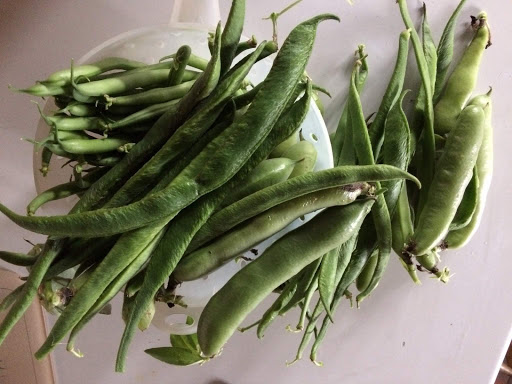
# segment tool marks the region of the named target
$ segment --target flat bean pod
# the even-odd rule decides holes
[[[297,273],[303,268],[330,250],[349,239],[359,228],[364,218],[371,208],[373,201],[369,200],[364,202],[355,203],[342,207],[335,207],[324,211],[307,223],[286,235],[272,245],[257,259],[249,264],[226,283],[210,300],[203,311],[198,324],[198,340],[203,354],[207,356],[217,355],[222,347],[243,320],[272,290]],[[339,222],[343,221],[344,225],[335,226],[333,231],[332,221]]]
[[[487,23],[487,16],[483,11],[475,20],[477,31],[472,41],[465,51],[463,56],[450,76],[446,84],[446,86],[435,108],[435,129],[436,133],[445,134],[449,133],[455,127],[459,115],[471,96],[477,80],[479,67],[484,52],[490,41],[490,32]]]
[[[413,254],[418,255],[425,254],[438,245],[447,233],[451,222],[461,201],[465,189],[471,178],[483,137],[484,125],[484,112],[482,108],[477,106],[468,106],[462,112],[455,128],[448,137],[445,148],[432,184],[432,189],[425,204],[425,209],[421,212],[414,234],[409,242],[407,250]]]
[[[369,191],[369,185],[361,184],[357,185],[351,185],[349,189],[341,187],[319,191],[314,193],[302,196],[276,206],[268,210],[235,228],[210,244],[191,253],[178,265],[173,274],[178,281],[187,281],[194,280],[210,273],[238,255],[250,249],[287,226],[296,219],[304,215],[320,209],[336,205],[345,205],[351,203],[360,195]]]

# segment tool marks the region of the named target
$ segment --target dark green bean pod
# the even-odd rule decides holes
[[[259,90],[261,89],[262,83],[260,83],[250,90],[246,92],[241,95],[234,97],[233,100],[235,102],[237,110],[238,109],[240,109],[250,104],[253,100]]]
[[[184,212],[171,222],[164,237],[152,258],[148,266],[147,276],[137,296],[136,304],[125,329],[119,349],[116,365],[116,371],[123,371],[129,345],[134,335],[136,325],[142,315],[141,309],[145,307],[145,303],[152,299],[158,288],[168,277],[172,273],[178,262],[185,252],[193,237],[234,186],[241,182],[255,166],[265,159],[278,142],[282,141],[286,137],[301,124],[309,109],[310,95],[307,91],[305,96],[290,109],[277,123],[263,142],[245,165],[234,178],[220,188],[184,210]],[[287,65],[286,62],[282,64],[278,62],[278,65]],[[287,92],[281,96],[286,98]],[[297,77],[301,75],[297,72]]]
[[[274,289],[288,279],[296,274],[303,268],[336,246],[345,242],[358,230],[364,218],[371,208],[373,201],[368,200],[341,207],[336,207],[325,210],[309,222],[289,233],[273,244],[257,259],[249,264],[226,283],[210,300],[203,311],[198,323],[198,338],[202,353],[206,356],[215,356],[246,316]],[[341,224],[333,227],[331,222],[336,222]],[[301,249],[301,252],[295,252],[296,249]],[[232,297],[237,296],[236,301]]]
[[[51,160],[53,153],[50,149],[45,146],[44,146],[41,151],[41,167],[39,171],[42,173],[43,177],[45,177],[48,173]]]
[[[230,68],[233,60],[236,55],[241,36],[245,18],[245,0],[233,0],[225,27],[223,31],[221,43],[221,75],[225,74]]]
[[[426,198],[434,174],[435,164],[434,118],[434,110],[432,102],[432,91],[428,65],[421,42],[408,12],[406,0],[397,0],[402,18],[406,26],[411,32],[411,40],[415,55],[417,64],[421,79],[423,88],[425,91],[425,99],[426,103],[424,121],[422,132],[423,137],[422,144],[423,156],[418,173],[422,186],[420,193],[420,204],[419,209],[420,212]]]
[[[405,89],[390,110],[385,125],[385,132],[382,150],[383,154],[383,161],[385,164],[392,165],[407,171],[411,156],[411,136],[408,121],[402,107],[404,97],[409,91]],[[382,183],[382,187],[386,189],[384,195],[389,212],[392,218],[394,213],[399,194],[403,183],[400,179],[396,181],[387,181]]]
[[[322,261],[319,272],[318,281],[318,289],[320,298],[326,312],[330,319],[334,322],[330,309],[330,303],[336,287],[335,281],[338,262],[338,258],[341,246],[333,249],[327,253],[322,257]]]
[[[0,313],[6,310],[14,304],[18,299],[23,289],[24,285],[23,283],[22,285],[21,285],[17,287],[6,296],[4,297],[0,303]]]
[[[144,279],[145,277],[146,269],[143,269],[140,271],[134,276],[130,279],[126,285],[124,292],[125,297],[131,298],[137,294],[141,287]]]
[[[192,116],[177,130],[154,156],[135,173],[112,198],[107,204],[107,207],[114,207],[123,205],[129,202],[131,198],[138,195],[142,190],[155,183],[155,180],[165,167],[177,159],[193,145],[197,141],[200,136],[204,134],[219,115],[235,91],[239,88],[240,84],[247,75],[264,47],[264,42],[251,56],[253,60],[248,60],[244,66],[240,66],[238,71],[232,72],[232,76],[227,76],[221,80],[218,86],[204,103],[201,109]]]
[[[409,41],[412,32],[408,29],[400,33],[398,51],[396,61],[392,76],[388,84],[377,113],[369,130],[370,139],[372,144],[372,148],[375,158],[379,157],[380,150],[384,137],[384,130],[386,119],[391,108],[399,97],[402,91],[406,71],[408,52],[409,54]]]
[[[435,86],[435,91],[433,97],[433,103],[436,104],[440,96],[445,85],[445,81],[448,74],[448,71],[453,58],[455,31],[458,17],[466,1],[467,0],[461,0],[448,21],[444,29],[437,48],[437,70]]]
[[[344,141],[352,138],[348,123],[348,103],[346,102],[342,108],[342,112],[332,143],[334,165],[351,165],[355,164],[349,159],[356,156],[349,156],[347,161],[347,153],[344,154],[344,160],[340,162],[340,156],[344,147],[346,152],[352,148],[353,153],[353,146],[350,141],[345,145]],[[353,67],[359,71],[357,76],[358,80],[358,91],[361,92],[368,75],[368,67],[366,57],[367,56],[364,50],[364,45],[360,45],[357,52],[358,58],[361,62],[360,66]]]
[[[19,266],[30,266],[34,264],[40,255],[43,248],[42,245],[38,244],[33,247],[27,254],[21,253],[3,251],[0,251],[0,259],[11,264]]]
[[[172,111],[176,112],[178,106],[179,100],[174,99],[169,101],[157,104],[150,105],[146,107],[120,119],[106,124],[105,128],[106,132],[137,124],[145,123],[161,116],[168,111]]]
[[[381,194],[376,196],[376,203],[372,210],[372,217],[374,222],[377,239],[377,245],[379,249],[378,263],[375,272],[367,289],[357,295],[357,302],[359,303],[373,291],[382,277],[387,266],[391,252],[391,221],[389,211],[384,196]],[[349,118],[352,125],[355,149],[359,164],[366,164],[370,165],[375,164],[372,148],[356,84],[355,72],[352,74],[348,102]],[[377,190],[380,189],[380,183],[376,183]]]

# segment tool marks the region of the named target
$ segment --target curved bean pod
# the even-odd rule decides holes
[[[307,223],[286,235],[272,245],[257,259],[248,265],[227,282],[210,300],[203,311],[198,323],[198,340],[203,354],[207,356],[216,355],[246,316],[269,294],[278,286],[298,272],[307,265],[333,248],[349,239],[359,228],[364,218],[371,208],[373,201],[369,200],[362,202],[355,203],[342,207],[335,207],[324,211]],[[333,221],[345,225],[331,226]],[[302,252],[296,252],[298,248]]]
[[[471,178],[483,137],[485,115],[482,108],[477,106],[468,106],[462,112],[455,127],[447,139],[445,148],[432,184],[432,189],[428,196],[425,206],[418,219],[418,224],[412,237],[409,241],[407,249],[410,253],[417,255],[425,254],[438,245],[447,233],[451,222],[461,201],[465,189]]]

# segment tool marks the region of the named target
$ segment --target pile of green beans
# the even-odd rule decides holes
[[[355,298],[357,306],[377,288],[394,251],[414,283],[420,283],[418,271],[430,274],[447,283],[450,270],[438,266],[438,252],[466,245],[480,223],[492,174],[491,92],[471,98],[484,50],[489,44],[490,35],[485,12],[472,19],[474,37],[450,77],[446,74],[452,60],[455,23],[465,0],[461,1],[448,22],[437,48],[424,12],[420,34],[414,29],[405,0],[397,0],[406,28],[399,36],[395,68],[374,119],[366,119],[361,95],[368,82],[370,70],[364,45],[359,45],[350,78],[348,96],[331,139],[334,168],[315,172],[317,157],[315,146],[302,137],[301,126],[313,102],[321,105],[316,91],[328,92],[314,85],[305,71],[320,22],[339,19],[333,14],[322,14],[296,25],[280,48],[276,46],[276,19],[285,11],[271,14],[275,34],[272,42],[240,41],[245,15],[245,0],[234,0],[224,29],[219,25],[209,38],[210,60],[199,58],[186,45],[154,65],[116,57],[57,71],[23,92],[42,97],[53,96],[59,110],[42,118],[51,127],[48,137],[40,142],[43,175],[48,172],[52,155],[66,157],[73,166],[72,181],[45,190],[28,204],[26,217],[0,204],[0,211],[21,227],[50,237],[27,253],[1,251],[0,258],[14,265],[31,267],[25,283],[0,303],[0,310],[9,310],[0,327],[0,345],[36,296],[50,313],[60,314],[46,340],[34,356],[42,359],[68,336],[67,351],[83,356],[75,346],[81,331],[98,314],[109,313],[109,302],[124,289],[122,315],[125,325],[116,360],[116,371],[124,372],[129,347],[138,330],[147,330],[155,312],[155,301],[187,306],[187,298],[175,294],[180,283],[202,278],[250,250],[254,257],[209,300],[199,319],[187,319],[188,325],[197,321],[197,335],[171,335],[171,346],[147,349],[149,355],[168,364],[190,365],[204,362],[218,355],[233,333],[256,327],[259,339],[276,318],[298,309],[297,326],[287,328],[303,334],[294,361],[299,360],[312,340],[310,359],[319,366],[318,349],[344,296],[352,299],[351,286],[359,291]],[[37,216],[37,210],[46,203],[78,194],[80,200],[66,216]],[[272,67],[264,82],[250,88],[246,77],[256,62],[277,51]],[[422,82],[417,93],[404,89],[410,42]],[[295,229],[280,236],[258,256],[253,248],[314,211],[319,213]],[[278,295],[259,321],[239,329],[244,320],[268,295]],[[411,123],[403,108],[405,98],[415,93],[416,102]],[[252,50],[234,66],[238,54]]]

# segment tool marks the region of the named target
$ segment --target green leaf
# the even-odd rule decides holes
[[[185,366],[196,364],[205,360],[196,352],[192,352],[188,349],[175,347],[161,347],[159,348],[154,348],[145,350],[145,352],[156,359],[161,361],[172,365]]]

